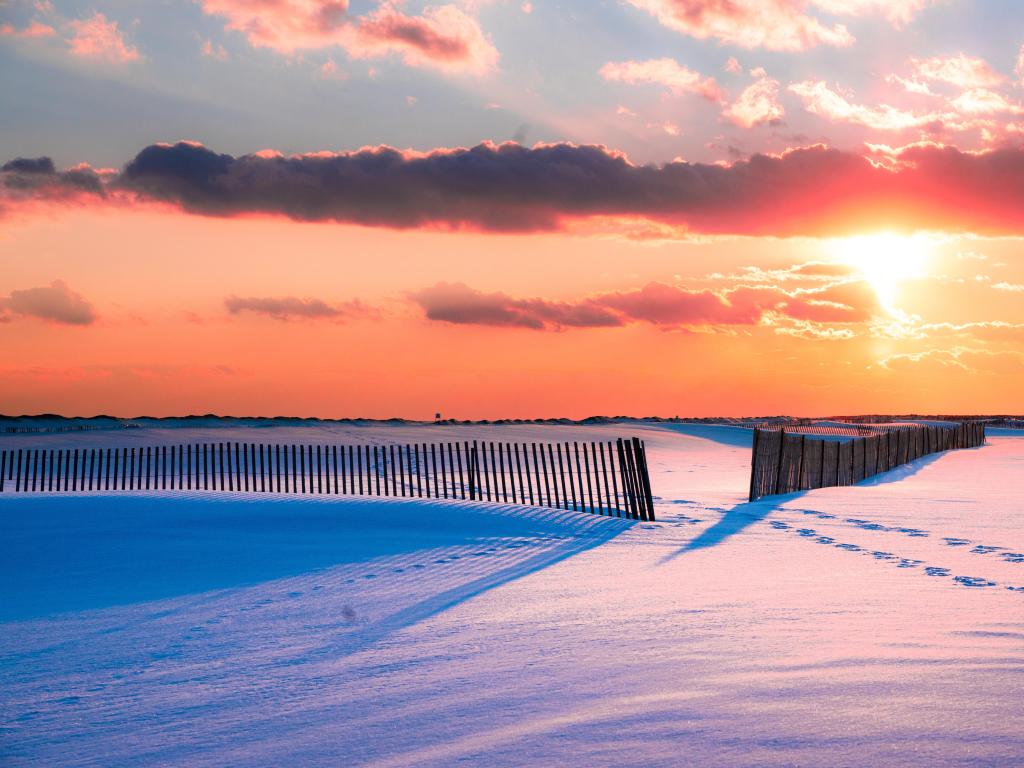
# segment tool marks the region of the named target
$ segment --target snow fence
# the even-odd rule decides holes
[[[453,499],[515,503],[654,521],[653,501],[644,443],[635,438],[601,442],[515,443],[466,441],[462,442],[372,445],[307,445],[225,442],[116,448],[50,449],[12,449],[0,451],[0,491],[48,493],[94,491],[200,490],[251,493],[331,494]]]
[[[817,488],[848,485],[914,460],[922,456],[948,450],[981,446],[985,441],[985,425],[981,422],[964,422],[947,426],[899,426],[877,435],[843,441],[811,438],[803,434],[791,434],[782,429],[775,431],[754,429],[749,500],[753,501],[761,497]]]

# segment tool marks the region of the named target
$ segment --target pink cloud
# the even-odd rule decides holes
[[[747,48],[761,48],[792,51],[805,50],[820,45],[847,46],[855,42],[845,25],[837,23],[829,25],[810,13],[810,8],[835,16],[844,17],[882,16],[895,26],[900,27],[908,23],[923,9],[934,4],[937,0],[626,0],[632,5],[648,12],[669,28],[701,39],[714,38],[722,43]]]
[[[358,59],[397,54],[410,66],[430,66],[444,70],[482,74],[496,67],[499,55],[474,18],[455,5],[428,6],[419,16],[405,14],[396,3],[385,0],[374,11],[359,17],[349,17],[348,0],[276,0],[272,2],[254,3],[243,0],[202,0],[202,8],[208,14],[227,18],[226,28],[244,34],[252,46],[269,48],[283,54],[292,54],[297,51],[339,47]]]
[[[140,59],[137,48],[126,44],[116,21],[110,21],[102,13],[98,12],[88,19],[71,21],[68,25],[73,30],[73,36],[67,41],[72,55],[106,60],[113,62],[124,63]]]
[[[0,36],[5,36],[29,39],[35,38],[52,37],[57,33],[54,28],[48,25],[33,20],[28,26],[22,29],[18,29],[10,24],[4,24],[0,25]]]
[[[982,88],[977,88],[966,91],[950,102],[951,106],[960,113],[968,115],[988,115],[1004,113],[1013,114],[1024,114],[1024,106],[1010,101],[1001,94]]]
[[[411,294],[410,298],[423,309],[428,319],[453,324],[527,328],[537,330],[567,327],[609,327],[623,324],[622,318],[592,302],[557,302],[540,299],[515,299],[502,292],[480,292],[460,283],[447,283],[443,282]]]
[[[462,284],[441,283],[410,295],[411,300],[420,305],[428,319],[452,324],[515,327],[537,330],[558,330],[564,328],[616,327],[636,323],[645,323],[666,328],[691,328],[771,324],[774,316],[807,323],[856,323],[870,319],[879,308],[874,292],[863,283],[841,283],[814,290],[787,292],[775,286],[739,286],[719,290],[703,289],[697,290],[651,281],[642,288],[602,293],[574,301],[552,301],[538,298],[518,299],[501,292],[481,292]]]
[[[803,99],[805,108],[810,112],[831,121],[853,123],[877,130],[896,131],[912,128],[919,128],[942,120],[944,114],[937,112],[921,114],[884,104],[872,107],[855,103],[842,93],[830,87],[823,81],[804,81],[789,85],[789,90]]]
[[[208,39],[203,41],[201,48],[201,54],[205,57],[217,59],[222,61],[228,58],[227,50],[220,44],[215,44],[210,40]]]
[[[670,57],[652,60],[640,61],[608,62],[600,68],[599,73],[606,80],[624,82],[629,84],[646,83],[658,84],[667,88],[674,94],[695,93],[715,103],[724,100],[724,95],[713,78],[707,78],[681,65]]]
[[[927,7],[934,4],[936,0],[813,0],[813,4],[824,12],[839,16],[858,16],[881,15],[895,26],[900,27],[906,25],[921,11]]]
[[[421,16],[409,16],[400,11],[391,3],[383,3],[377,10],[360,18],[353,40],[346,46],[350,55],[362,58],[398,53],[409,66],[432,65],[442,69],[459,70],[482,74],[495,68],[500,55],[482,31],[476,21],[456,6],[450,5],[426,8]]]
[[[805,12],[807,3],[803,0],[627,0],[631,4],[653,15],[666,27],[700,39],[714,38],[723,43],[744,48],[764,48],[772,50],[804,50],[820,45],[846,46],[853,43],[854,39],[843,24],[827,26]]]
[[[97,317],[92,305],[80,294],[70,289],[63,280],[55,280],[48,286],[11,291],[7,298],[0,297],[0,321],[9,320],[13,317],[31,317],[54,323],[68,325],[89,325],[96,321]]]
[[[744,69],[736,57],[730,57],[724,66],[725,71],[731,74],[740,74]]]
[[[225,307],[231,315],[249,313],[266,316],[281,321],[300,319],[312,320],[327,319],[338,321],[375,314],[372,310],[357,300],[338,304],[332,304],[317,298],[275,297],[246,297],[230,296],[225,301]]]
[[[962,53],[950,57],[935,57],[923,60],[913,59],[911,63],[915,73],[920,78],[947,83],[964,89],[987,88],[998,85],[1006,79],[991,68],[989,64],[980,58],[970,57]]]
[[[735,124],[747,128],[764,123],[775,123],[781,120],[785,113],[783,108],[778,99],[779,82],[763,75],[742,92],[735,102],[722,113]]]

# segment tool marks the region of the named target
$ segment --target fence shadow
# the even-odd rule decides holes
[[[440,546],[465,546],[489,540],[566,536],[559,549],[590,545],[625,529],[631,521],[542,508],[468,502],[357,497],[213,496],[187,492],[166,494],[15,496],[3,500],[0,522],[0,580],[10,591],[0,606],[0,622],[149,602],[256,584],[344,564],[362,563],[376,559],[414,557],[425,549]]]
[[[336,658],[355,654],[400,631],[414,626],[491,590],[541,571],[565,560],[611,541],[637,523],[629,519],[602,518],[587,532],[558,543],[554,547],[459,585],[446,589],[399,610],[355,632],[339,636],[336,641],[302,652],[302,659],[309,660],[318,657]]]
[[[726,511],[722,518],[683,546],[662,559],[660,563],[666,563],[685,553],[716,546],[756,523],[764,520],[773,512],[778,510],[786,503],[802,497],[808,491],[799,491],[750,502],[744,502]]]

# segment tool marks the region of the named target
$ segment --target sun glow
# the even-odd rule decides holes
[[[893,311],[901,286],[904,282],[922,277],[926,274],[931,250],[931,241],[923,235],[907,236],[885,233],[881,234],[852,237],[834,241],[832,250],[837,260],[854,268],[864,280],[872,286],[881,304],[889,311]]]

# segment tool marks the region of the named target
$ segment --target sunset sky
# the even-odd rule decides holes
[[[883,412],[1021,412],[1024,371],[1024,11],[1016,0],[460,0],[445,4],[370,0],[169,0],[163,3],[0,1],[0,413],[151,415],[187,414],[492,418],[610,415],[814,415]]]

